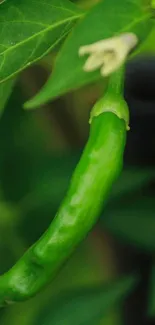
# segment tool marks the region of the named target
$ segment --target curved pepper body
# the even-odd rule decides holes
[[[91,229],[95,223],[105,203],[112,185],[118,176],[122,168],[123,156],[126,137],[126,126],[125,121],[121,119],[111,112],[105,112],[94,118],[91,125],[89,138],[79,163],[76,168],[72,178],[68,192],[48,230],[43,235],[8,272],[0,277],[0,303],[5,304],[11,302],[24,300],[36,294],[56,273],[60,267],[68,258],[75,248],[87,234]]]

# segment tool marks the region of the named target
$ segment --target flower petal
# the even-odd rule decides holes
[[[138,39],[136,35],[132,33],[124,33],[124,34],[114,37],[107,39],[102,40],[92,44],[80,47],[79,51],[79,55],[82,56],[86,54],[90,54],[90,55],[85,64],[83,69],[87,72],[93,71],[101,67],[102,66],[101,70],[101,74],[102,76],[106,76],[110,74],[123,64],[126,58],[129,53],[136,45],[138,41]]]
[[[120,60],[115,58],[115,60],[108,61],[110,62],[108,64],[104,64],[101,68],[100,72],[101,74],[101,76],[105,77],[109,75],[119,68],[122,64],[122,60],[121,62]]]
[[[85,64],[83,68],[85,70],[83,71],[90,72],[96,70],[101,67],[104,62],[104,53],[100,52],[96,52],[95,54],[90,55]]]

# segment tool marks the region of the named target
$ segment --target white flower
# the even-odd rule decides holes
[[[138,39],[136,35],[132,33],[124,33],[124,34],[114,37],[107,39],[102,40],[92,44],[80,47],[79,52],[79,56],[83,56],[87,54],[89,54],[90,55],[86,61],[86,62],[83,68],[85,72],[90,72],[98,69],[101,68],[100,71],[102,76],[107,76],[109,75],[120,67],[125,60],[130,51],[137,45],[138,41]]]

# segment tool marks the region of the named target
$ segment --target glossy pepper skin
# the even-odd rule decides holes
[[[121,171],[123,162],[123,156],[126,138],[126,121],[115,113],[108,111],[117,104],[126,105],[125,101],[119,96],[114,96],[107,110],[92,118],[89,138],[79,163],[76,168],[72,178],[68,192],[48,230],[43,235],[24,255],[9,271],[0,277],[0,303],[5,304],[12,302],[25,300],[34,295],[47,283],[49,282],[76,247],[92,228],[96,221],[107,199],[111,187]]]

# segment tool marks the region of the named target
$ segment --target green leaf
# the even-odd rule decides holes
[[[4,110],[5,105],[6,105],[9,98],[13,89],[13,87],[15,83],[15,79],[11,79],[4,83],[0,84],[0,118]]]
[[[42,57],[62,39],[70,30],[74,21],[81,15],[79,9],[73,4],[67,0],[26,0],[22,1],[16,0],[10,0],[3,3],[0,8],[0,82],[4,81]]]
[[[155,41],[154,43],[155,37],[155,27],[153,27],[148,35],[148,36],[144,42],[138,47],[134,53],[134,56],[143,55],[154,55],[155,51]],[[132,56],[131,54],[131,58],[132,60]]]
[[[148,315],[151,317],[155,317],[155,262],[153,262],[150,276],[149,288],[148,297]]]
[[[125,32],[132,32],[136,33],[139,39],[139,44],[146,38],[152,26],[152,23],[150,19],[150,15],[141,4],[142,4],[142,0],[104,0],[92,8],[84,18],[77,25],[65,43],[60,53],[57,58],[56,64],[51,76],[39,94],[25,104],[25,108],[34,108],[72,89],[77,88],[83,85],[88,84],[99,79],[100,75],[99,71],[88,73],[83,71],[83,65],[86,59],[87,58],[79,58],[78,53],[80,46],[93,43],[102,39],[110,38],[115,35],[121,34]]]
[[[117,204],[109,205],[106,210],[104,216],[103,220],[101,219],[103,226],[110,231],[113,235],[122,240],[134,246],[146,251],[150,253],[155,253],[155,202],[154,198],[148,197],[141,195],[140,194],[138,198],[135,194],[129,197],[128,199],[118,200]]]
[[[151,0],[151,6],[154,10],[155,8],[155,0]]]
[[[100,321],[102,317],[106,315],[109,310],[122,302],[130,293],[134,288],[137,283],[137,277],[131,275],[120,280],[116,282],[108,284],[103,286],[91,288],[79,289],[75,290],[69,294],[58,297],[56,302],[51,302],[42,315],[37,320],[35,324],[38,325],[51,325],[49,324],[58,325],[93,325]]]
[[[127,194],[129,194],[136,190],[142,188],[140,187],[147,185],[154,177],[155,179],[155,170],[153,169],[149,169],[144,168],[142,169],[133,167],[135,168],[133,168],[132,167],[124,169],[120,176],[114,185],[110,194],[110,199],[113,199],[118,198]]]

